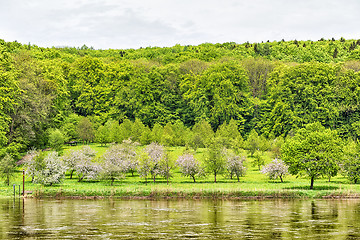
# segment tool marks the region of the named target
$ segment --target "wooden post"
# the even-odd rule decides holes
[[[22,194],[24,197],[25,193],[25,171],[23,168],[23,192]]]

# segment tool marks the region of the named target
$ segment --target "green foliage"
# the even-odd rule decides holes
[[[222,145],[219,139],[213,139],[210,145],[209,146],[205,163],[206,170],[210,173],[214,175],[214,182],[216,183],[217,179],[217,175],[222,174],[225,169],[226,164],[226,160],[225,153],[226,155],[225,149]]]
[[[360,149],[359,142],[348,140],[344,147],[344,159],[342,163],[342,167],[344,175],[351,181],[356,184],[359,181],[360,177]]]
[[[355,40],[324,40],[315,42],[294,40],[290,41],[239,44],[235,43],[212,44],[208,43],[194,46],[153,47],[123,50],[96,50],[87,47],[75,48],[44,48],[11,42],[0,41],[0,153],[9,152],[15,159],[32,147],[43,148],[48,144],[48,129],[60,129],[67,141],[80,139],[86,142],[92,142],[100,125],[104,126],[96,135],[101,143],[114,142],[120,143],[129,138],[144,145],[154,141],[167,146],[187,146],[197,149],[207,146],[214,133],[223,140],[222,144],[237,151],[244,146],[240,136],[248,136],[254,128],[259,135],[269,138],[284,137],[309,123],[320,122],[325,126],[337,130],[341,137],[359,138],[360,108],[359,89],[360,79],[359,48],[360,42]],[[78,126],[84,124],[83,118],[87,118],[93,126],[79,131]],[[203,125],[205,119],[210,127]]]
[[[95,136],[94,133],[93,125],[88,118],[84,117],[82,118],[81,118],[77,126],[77,133],[80,139],[84,142],[88,143],[93,141]]]
[[[110,133],[111,133],[109,129],[105,126],[99,126],[95,134],[95,138],[96,142],[100,143],[102,145],[106,145],[106,144],[111,142]]]
[[[216,138],[221,139],[222,143],[223,146],[229,149],[233,149],[238,152],[241,147],[242,149],[243,145],[243,139],[238,129],[238,127],[237,123],[234,119],[230,119],[229,123],[225,122],[219,126],[216,132]]]
[[[15,171],[16,166],[13,158],[8,154],[5,155],[5,156],[1,158],[0,163],[0,178],[2,178],[7,186],[9,186],[10,182],[10,180],[14,177]]]
[[[342,141],[339,137],[336,131],[327,129],[319,123],[307,124],[306,127],[298,130],[294,137],[287,139],[281,150],[282,152],[282,158],[285,163],[289,165],[289,173],[296,175],[305,175],[311,179],[310,189],[313,189],[314,180],[322,176],[335,176],[339,168],[338,164],[342,151]]]
[[[62,132],[58,129],[51,129],[49,135],[49,144],[52,149],[56,151],[61,153],[63,149],[63,145],[65,141],[65,138]]]
[[[191,139],[189,139],[190,141],[189,145],[196,150],[197,148],[201,148],[206,147],[210,144],[213,137],[214,137],[214,133],[210,123],[203,119],[202,120],[196,123],[195,124],[192,129],[192,134],[193,134]]]

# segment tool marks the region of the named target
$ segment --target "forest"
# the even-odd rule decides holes
[[[313,41],[281,41],[237,44],[232,42],[220,44],[207,43],[196,46],[151,47],[136,49],[120,49],[97,50],[85,45],[80,48],[70,47],[59,47],[45,48],[34,45],[0,41],[0,155],[10,154],[14,159],[18,159],[31,148],[42,149],[50,146],[49,136],[55,133],[61,134],[67,141],[112,141],[119,142],[130,137],[144,145],[154,141],[171,146],[185,146],[188,142],[184,139],[192,136],[191,143],[197,142],[200,147],[204,144],[195,137],[205,121],[214,133],[231,121],[236,127],[241,139],[246,139],[252,130],[267,139],[285,137],[310,123],[319,122],[325,127],[336,131],[344,139],[358,139],[360,135],[360,40],[346,40],[342,38]],[[119,129],[109,140],[101,140],[100,132],[111,127]],[[82,126],[91,130],[78,131]]]

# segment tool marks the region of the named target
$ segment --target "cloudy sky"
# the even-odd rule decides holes
[[[360,0],[205,0],[0,0],[0,39],[35,44],[42,47],[63,46],[71,46],[80,47],[84,44],[99,49],[115,48],[119,49],[136,48],[152,46],[195,45],[207,42],[213,43],[234,42],[241,43],[280,40],[312,40],[335,38],[360,39]]]

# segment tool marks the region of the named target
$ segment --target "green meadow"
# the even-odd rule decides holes
[[[100,180],[86,180],[79,183],[76,175],[70,180],[68,172],[66,177],[62,183],[52,186],[46,186],[31,183],[31,178],[25,177],[25,189],[27,197],[88,198],[88,197],[101,198],[106,198],[110,197],[119,198],[148,198],[152,199],[165,198],[193,198],[197,199],[208,198],[225,198],[223,199],[245,198],[356,198],[360,197],[360,185],[352,184],[340,174],[332,178],[330,182],[324,178],[316,179],[313,191],[309,189],[310,179],[306,178],[297,178],[290,175],[286,176],[283,183],[278,180],[270,180],[263,174],[259,171],[258,167],[252,165],[252,159],[249,154],[246,161],[247,171],[245,176],[240,178],[239,183],[236,178],[230,179],[230,176],[222,175],[218,176],[217,183],[214,183],[214,178],[211,174],[197,179],[195,184],[190,177],[183,177],[176,167],[172,170],[172,177],[169,183],[163,178],[157,176],[155,184],[150,178],[146,181],[135,173],[134,174],[128,173],[124,179],[116,180],[112,187],[110,181]],[[184,147],[167,147],[169,158],[175,162],[185,149]],[[13,185],[7,186],[3,183],[0,184],[0,195],[4,197],[6,196],[13,197]],[[22,166],[18,166],[16,177],[11,184],[22,185]],[[97,151],[97,156],[101,157],[108,147],[101,146],[97,144],[90,144],[91,148]],[[204,160],[206,149],[198,149],[194,156],[200,160]],[[272,159],[269,152],[264,152],[265,163],[269,163]],[[64,153],[71,150],[81,149],[82,145],[71,147],[66,147]],[[16,197],[18,194],[18,187],[16,187]]]

